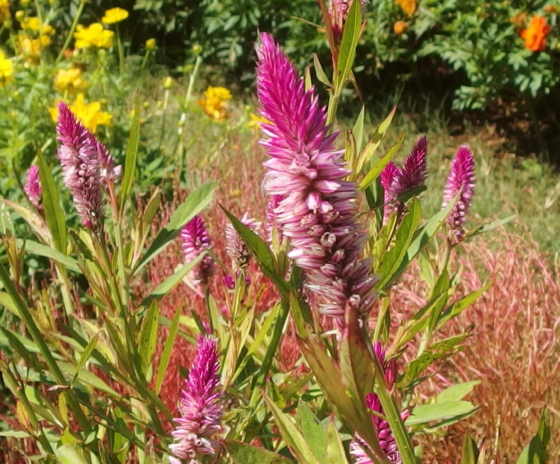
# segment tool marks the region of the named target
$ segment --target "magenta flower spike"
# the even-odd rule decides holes
[[[468,146],[464,145],[459,148],[454,158],[447,180],[444,191],[442,208],[445,208],[454,197],[460,192],[458,200],[449,215],[447,221],[451,229],[458,240],[462,239],[464,235],[464,224],[471,205],[474,194],[475,182],[475,166],[474,157]]]
[[[425,183],[427,176],[427,141],[426,137],[421,137],[417,142],[410,153],[405,160],[403,167],[399,168],[391,161],[382,171],[380,180],[385,192],[386,213],[390,213],[402,206],[401,202],[396,200],[399,196],[416,189],[420,187]]]
[[[246,268],[252,255],[251,252],[244,243],[231,223],[227,223],[225,228],[226,244],[225,246],[227,255],[229,256],[236,270],[242,269]],[[245,226],[249,227],[255,234],[262,224],[253,218],[249,218],[246,212],[240,220]]]
[[[189,372],[188,378],[185,383],[179,408],[182,417],[173,420],[178,424],[172,434],[175,442],[168,447],[173,455],[170,459],[171,464],[181,464],[183,459],[191,463],[195,463],[198,454],[215,455],[219,447],[216,437],[222,430],[221,420],[223,408],[222,401],[222,395],[219,377],[219,354],[216,340],[200,335],[198,339],[197,351],[194,363]]]
[[[291,250],[288,256],[306,272],[308,288],[323,299],[318,310],[327,315],[343,319],[347,303],[363,315],[370,312],[376,297],[374,289],[376,279],[370,275],[371,261],[361,259],[366,236],[355,223],[357,184],[343,180],[350,172],[344,165],[343,150],[335,149],[336,132],[329,135],[325,108],[319,105],[318,98],[313,89],[306,92],[303,79],[269,34],[262,34],[258,48],[257,86],[262,115],[271,123],[261,123],[261,129],[265,137],[261,142],[270,157],[264,164],[267,171],[263,185],[269,195],[281,195],[282,199],[275,209],[276,218],[284,236],[291,240]]]
[[[67,106],[62,101],[59,105],[59,113],[57,129],[58,133],[58,139],[61,144],[57,153],[63,172],[64,182],[71,192],[76,208],[84,226],[96,231],[100,227],[103,217],[103,207],[100,170],[101,164],[98,153],[100,143],[95,138],[76,118]]]
[[[372,419],[373,425],[379,440],[380,447],[386,454],[389,461],[394,464],[402,464],[402,458],[398,450],[395,439],[393,435],[388,422],[382,419],[377,414],[372,414]],[[395,360],[386,361],[385,351],[380,342],[376,342],[373,346],[373,350],[383,368],[388,389],[392,389],[396,380],[397,372],[397,368]],[[354,456],[356,464],[375,464],[369,457],[365,450],[368,446],[357,434],[350,445],[350,454]],[[374,393],[371,393],[366,396],[366,406],[372,411],[385,415],[378,396]],[[408,416],[408,411],[402,414],[403,420]]]
[[[40,182],[39,170],[37,165],[33,165],[28,170],[26,183],[24,187],[24,191],[31,203],[38,209],[42,209],[41,203],[42,189]]]
[[[186,264],[197,258],[201,253],[210,248],[212,244],[210,239],[204,222],[200,215],[196,215],[192,220],[187,223],[181,231],[182,247]],[[216,270],[214,261],[211,256],[207,255],[191,270],[190,275],[191,280],[194,285],[207,284],[210,276],[214,275]]]

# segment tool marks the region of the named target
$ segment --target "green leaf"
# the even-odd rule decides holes
[[[318,80],[322,83],[329,87],[332,87],[332,84],[331,84],[329,79],[324,71],[322,66],[316,54],[313,54],[313,58],[314,66]]]
[[[275,421],[284,440],[292,453],[300,464],[321,464],[315,457],[307,443],[305,438],[292,421],[290,417],[277,407],[273,400],[263,391],[262,392],[263,397],[269,409],[275,417]]]
[[[479,298],[490,286],[492,282],[487,282],[482,288],[476,291],[470,293],[464,297],[454,303],[447,308],[445,310],[441,315],[440,319],[438,322],[437,328],[440,328],[451,319],[455,317],[467,308]]]
[[[360,2],[352,2],[345,24],[339,52],[337,67],[338,71],[335,93],[339,95],[345,85],[353,66],[356,50],[362,27],[362,15]]]
[[[172,350],[178,330],[180,317],[181,317],[182,309],[180,304],[175,313],[173,320],[169,329],[169,333],[164,346],[159,365],[154,389],[155,393],[159,394],[167,369],[172,352]]]
[[[136,170],[137,157],[139,144],[140,122],[140,96],[138,92],[135,97],[134,114],[132,121],[130,133],[126,151],[123,176],[121,184],[120,199],[120,216],[122,217],[127,199],[131,191],[132,186]]]
[[[481,382],[477,380],[457,384],[447,388],[437,395],[435,399],[435,403],[443,403],[449,401],[457,401],[461,400],[469,394],[473,389],[477,385]]]
[[[550,421],[548,409],[544,408],[541,414],[537,433],[523,451],[516,464],[546,464],[548,461],[548,453],[547,449],[550,438]]]
[[[345,451],[344,447],[339,434],[336,428],[336,424],[335,417],[331,415],[327,428],[327,444],[326,451],[327,455],[326,464],[348,464],[348,462]]]
[[[206,256],[206,252],[202,252],[198,257],[186,264],[178,268],[172,275],[168,277],[153,290],[142,302],[140,306],[147,307],[153,302],[161,299],[174,289],[193,268]]]
[[[365,150],[360,155],[356,172],[361,173],[363,169],[369,161],[380,145],[389,127],[398,107],[395,106],[386,118],[377,129],[368,143]],[[389,155],[389,160],[386,160],[385,165],[389,162],[396,152],[396,150],[391,156],[390,152],[380,159],[386,158]]]
[[[462,451],[462,457],[461,464],[478,464],[479,451],[474,440],[471,437],[467,432],[464,439]]]
[[[364,124],[365,110],[365,106],[363,106],[354,125],[352,131],[355,140],[356,146],[356,152],[359,153],[361,152],[364,138]],[[360,172],[356,170],[355,172]]]
[[[50,247],[34,241],[29,240],[25,241],[21,239],[17,239],[16,244],[19,249],[25,246],[25,251],[40,256],[47,257],[64,265],[69,270],[81,274],[81,271],[76,260]]]
[[[271,451],[253,446],[245,443],[226,439],[225,442],[225,446],[228,452],[231,456],[236,464],[294,464],[291,460],[285,457]]]
[[[165,249],[170,242],[180,233],[185,224],[198,214],[211,202],[217,184],[217,182],[205,184],[198,188],[189,195],[184,203],[180,205],[171,217],[169,222],[159,233],[151,245],[136,265],[132,274],[134,275],[156,256]]]
[[[157,337],[159,325],[159,306],[157,301],[153,300],[144,319],[140,335],[139,348],[139,352],[141,371],[145,377],[147,375],[149,366],[151,365],[153,356],[157,345]]]
[[[399,140],[389,151],[386,155],[376,161],[359,185],[360,190],[364,190],[372,184],[380,175],[383,170],[390,162],[394,157],[400,148],[404,140],[404,134],[402,134]],[[370,142],[366,147],[363,154],[364,159],[369,159],[377,147],[378,144]]]
[[[382,276],[377,286],[378,289],[384,289],[404,270],[402,263],[408,251],[421,217],[421,207],[419,201],[414,198],[409,205],[409,211],[404,217],[400,226],[397,230],[394,247],[384,254],[382,263],[378,272]]]
[[[416,406],[412,411],[412,415],[406,420],[405,424],[409,426],[421,424],[425,424],[431,422],[454,418],[460,416],[471,413],[476,409],[470,402],[464,401],[446,401],[448,402],[422,405]]]
[[[303,435],[309,447],[314,455],[320,462],[324,462],[326,458],[327,438],[326,432],[321,425],[317,421],[314,414],[306,403],[300,401],[297,411],[298,417]]]
[[[88,343],[85,349],[81,354],[80,359],[76,368],[76,373],[72,382],[74,384],[79,373],[82,369],[92,354],[96,347],[97,341],[99,337],[99,333],[96,333],[92,339]]]
[[[37,155],[37,159],[42,189],[42,202],[46,220],[53,238],[53,244],[56,249],[63,254],[67,254],[67,238],[66,221],[63,210],[60,204],[59,188],[55,184],[51,169],[45,160],[41,150]]]
[[[463,239],[464,241],[468,238],[488,232],[510,222],[516,218],[518,214],[514,214],[505,218],[499,219],[486,224],[483,224],[477,227],[473,230],[467,233]]]

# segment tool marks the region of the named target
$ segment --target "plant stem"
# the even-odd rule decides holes
[[[63,46],[60,51],[55,61],[55,65],[63,58],[64,52],[68,47],[72,38],[77,25],[82,13],[85,6],[86,0],[81,0],[69,31]]]

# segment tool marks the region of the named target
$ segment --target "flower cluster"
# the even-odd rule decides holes
[[[73,37],[76,39],[75,46],[77,49],[94,47],[101,48],[110,48],[113,43],[114,32],[105,29],[101,23],[94,23],[85,28],[83,25],[78,25]]]
[[[178,425],[172,433],[175,441],[168,447],[173,455],[170,459],[171,464],[181,464],[181,460],[188,459],[190,463],[196,463],[197,454],[215,455],[219,446],[214,437],[222,431],[221,420],[223,407],[221,403],[222,397],[219,378],[219,356],[216,340],[201,335],[198,339],[197,353],[183,390],[179,410],[182,416],[174,420]]]
[[[369,312],[375,300],[374,286],[377,280],[370,275],[371,260],[361,260],[366,237],[355,222],[357,187],[355,183],[343,180],[350,172],[344,166],[341,150],[336,150],[334,144],[337,133],[329,134],[325,108],[320,106],[314,90],[306,91],[304,81],[270,35],[264,33],[257,48],[258,60],[257,79],[258,95],[262,114],[271,123],[262,123],[261,128],[266,138],[261,142],[270,157],[264,164],[267,171],[263,185],[269,195],[281,195],[282,199],[274,211],[283,234],[290,239],[292,248],[288,256],[307,273],[307,287],[322,299],[319,311],[342,320],[347,304],[363,315]]]
[[[211,118],[218,122],[223,121],[229,117],[229,113],[227,111],[227,103],[232,97],[232,96],[229,90],[223,87],[215,87],[209,86],[203,94],[203,97],[198,100],[198,103],[205,113]]]
[[[24,191],[30,201],[37,209],[41,209],[41,204],[42,188],[40,182],[39,171],[37,165],[33,165],[28,170],[26,183],[24,187]]]
[[[397,198],[420,187],[424,184],[427,177],[427,141],[426,137],[422,137],[417,142],[405,161],[402,169],[398,167],[391,161],[382,171],[380,180],[385,192],[386,214],[402,207],[403,203]]]
[[[75,114],[88,131],[95,133],[99,125],[108,126],[111,124],[112,116],[108,113],[101,110],[101,103],[96,101],[97,102],[86,103],[84,96],[81,92],[77,96],[74,102],[70,107],[71,111]],[[58,120],[58,110],[55,106],[54,108],[49,108],[49,112],[54,121]]]
[[[199,214],[185,225],[181,233],[182,245],[183,252],[186,263],[190,262],[197,258],[200,254],[211,247],[211,242],[205,224]],[[214,261],[211,256],[206,255],[202,260],[191,272],[190,276],[194,285],[206,284],[209,277],[215,274],[215,266]]]
[[[473,154],[467,146],[460,146],[453,160],[450,172],[448,176],[444,191],[442,208],[448,205],[455,196],[460,192],[459,197],[448,217],[447,221],[456,238],[460,240],[464,235],[464,224],[473,199],[475,183],[475,175],[474,170],[475,166]]]
[[[525,47],[534,52],[546,50],[546,38],[552,29],[547,23],[546,18],[536,15],[534,15],[531,20],[529,26],[521,32],[521,37],[524,41]]]

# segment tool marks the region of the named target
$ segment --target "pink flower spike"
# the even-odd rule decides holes
[[[344,180],[350,171],[344,166],[343,151],[335,149],[336,132],[330,135],[326,120],[326,108],[321,106],[313,89],[306,91],[304,81],[298,74],[295,68],[269,34],[262,34],[258,46],[257,88],[262,114],[270,123],[262,124],[261,128],[265,137],[261,142],[270,158],[263,164],[267,170],[263,185],[268,194],[283,197],[275,208],[276,220],[284,236],[290,239],[292,249],[288,255],[307,275],[307,288],[321,297],[319,312],[343,320],[347,302],[362,315],[369,314],[376,297],[374,289],[376,280],[370,276],[371,261],[361,259],[366,237],[355,221],[357,184]]]
[[[57,130],[59,135],[58,139],[61,144],[57,153],[62,168],[64,181],[71,193],[78,213],[84,226],[97,231],[101,225],[103,217],[103,208],[100,171],[101,165],[98,154],[98,143],[94,136],[79,122],[66,104],[60,101]]]
[[[181,232],[182,247],[186,263],[190,262],[197,258],[200,254],[206,250],[211,248],[211,242],[205,224],[200,215],[196,215],[193,219],[186,224]],[[210,276],[214,275],[216,270],[214,261],[211,256],[207,255],[191,270],[190,275],[191,280],[194,285],[207,284]]]
[[[397,196],[420,187],[425,183],[427,176],[427,138],[424,136],[419,139],[406,159],[403,166],[401,174],[398,178],[394,188]]]
[[[173,420],[178,424],[172,434],[175,442],[168,447],[173,455],[169,460],[174,463],[181,463],[180,459],[194,462],[198,454],[214,455],[218,452],[219,444],[216,439],[218,434],[222,431],[221,419],[223,410],[221,387],[219,377],[219,354],[216,340],[209,337],[200,335],[195,360],[191,368],[183,390],[179,409],[181,417]]]
[[[24,191],[30,201],[38,210],[42,209],[41,203],[42,189],[40,182],[39,171],[37,165],[33,165],[28,170],[26,183],[24,187]]]
[[[456,195],[460,192],[457,202],[448,216],[447,221],[457,240],[461,240],[464,235],[464,224],[471,205],[474,194],[475,182],[475,166],[474,157],[468,146],[464,145],[459,148],[454,158],[447,180],[444,190],[442,208],[446,207]]]

